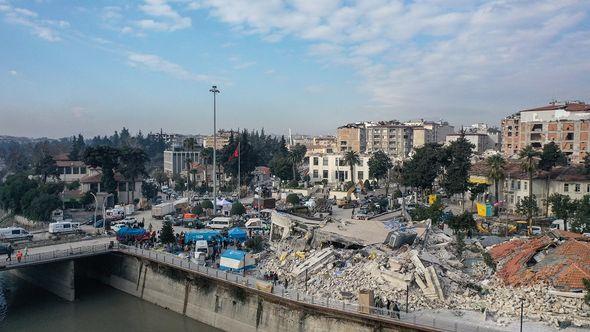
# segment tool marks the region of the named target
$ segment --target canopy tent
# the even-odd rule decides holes
[[[220,231],[216,230],[199,230],[195,231],[185,232],[184,239],[185,244],[187,244],[194,241],[203,240],[210,241],[214,239],[220,241],[222,238],[220,234]]]
[[[246,270],[255,268],[255,261],[254,257],[250,254],[246,252],[238,250],[227,250],[222,253],[220,258],[219,269],[224,270],[236,271],[240,271],[245,268]]]
[[[240,228],[236,227],[231,229],[228,231],[228,238],[235,240],[241,241],[245,241],[247,238],[247,232]]]
[[[245,224],[246,228],[261,228],[264,226],[262,220],[259,218],[250,218]]]
[[[232,202],[225,199],[217,199],[216,201],[216,205],[219,206],[225,206],[234,204]]]

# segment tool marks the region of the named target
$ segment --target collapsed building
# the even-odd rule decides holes
[[[410,310],[451,310],[457,313],[463,310],[482,312],[484,318],[506,325],[517,316],[523,301],[526,317],[556,325],[566,322],[578,326],[590,326],[587,307],[583,300],[583,293],[571,293],[583,287],[581,279],[589,277],[590,244],[572,233],[563,232],[542,237],[501,242],[497,239],[468,239],[465,251],[460,255],[456,249],[456,238],[430,225],[430,221],[416,222],[364,220],[304,218],[281,212],[273,212],[271,220],[271,238],[269,249],[258,255],[260,272],[276,272],[281,280],[289,280],[289,286],[314,296],[349,301],[357,301],[360,290],[371,289],[379,298],[398,302],[401,308],[405,308],[406,297]],[[493,266],[484,262],[483,254],[487,250],[482,244],[493,243],[489,252],[497,267],[496,275]]]

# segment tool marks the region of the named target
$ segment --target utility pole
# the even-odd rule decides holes
[[[241,142],[239,139],[238,144],[238,199],[241,198]]]
[[[523,316],[524,302],[524,298],[521,299],[520,317],[520,332],[524,331],[523,330]]]
[[[209,91],[213,93],[213,144],[213,184],[213,196],[214,214],[216,214],[217,187],[217,177],[216,160],[217,138],[216,140],[217,135],[216,124],[216,95],[220,92],[215,84]]]

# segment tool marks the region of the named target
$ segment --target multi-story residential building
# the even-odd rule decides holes
[[[344,153],[336,153],[332,154],[321,154],[311,155],[309,158],[309,174],[311,182],[320,182],[325,180],[330,184],[335,184],[341,182],[351,181],[350,166],[345,163],[344,157]],[[355,165],[353,169],[355,182],[367,180],[369,177],[369,167],[368,163],[370,155],[360,154],[360,165]]]
[[[389,121],[385,122],[366,123],[366,152],[370,154],[380,150],[386,153],[394,160],[401,160],[405,159],[413,148],[413,132],[411,127],[396,121]]]
[[[359,153],[364,153],[366,149],[366,128],[365,123],[352,123],[337,128],[336,145],[336,151],[343,152],[349,151],[353,151]]]
[[[227,145],[229,144],[229,140],[232,134],[238,134],[232,131],[220,130],[219,130],[216,138],[217,150],[221,149]],[[215,136],[211,135],[203,138],[203,147],[205,148],[214,147],[214,137]]]
[[[406,125],[412,127],[413,135],[413,148],[418,148],[423,146],[428,143],[435,143],[444,144],[447,135],[454,133],[454,127],[447,122],[439,121],[436,122],[432,121],[426,121],[422,120],[409,121],[404,123]]]
[[[490,136],[486,133],[464,133],[463,135],[467,141],[471,143],[474,147],[473,151],[478,154],[482,153],[487,150],[496,149],[496,144]],[[458,133],[454,134],[447,135],[445,144],[448,144],[458,139],[462,134]]]
[[[502,120],[502,151],[505,157],[511,157],[518,154],[521,149],[529,145],[536,149],[541,150],[544,144],[554,141],[573,163],[581,162],[586,154],[590,151],[589,137],[590,133],[590,105],[582,102],[569,102],[561,103],[553,102],[549,105],[536,108],[523,110]]]
[[[187,160],[190,160],[190,162],[200,162],[201,149],[200,148],[196,150],[188,151],[178,149],[164,151],[164,172],[171,176],[174,175],[181,174],[182,171],[186,171],[187,167]]]
[[[60,176],[60,180],[66,183],[71,183],[76,181],[80,181],[85,175],[86,177],[88,166],[82,161],[76,160],[72,160],[65,154],[61,154],[54,157]]]

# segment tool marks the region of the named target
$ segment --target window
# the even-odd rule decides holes
[[[342,141],[339,143],[343,146],[347,145],[347,142],[346,141]]]
[[[316,170],[313,170],[313,178],[318,178],[319,176],[319,172],[316,168]]]
[[[517,190],[520,190],[521,188],[521,181],[519,181],[521,180],[517,181]]]
[[[590,184],[587,184],[587,188],[586,192],[589,193],[590,193]]]
[[[364,172],[362,171],[358,171],[357,178],[359,180],[363,180],[364,178]]]
[[[313,157],[313,165],[317,166],[319,164],[319,160],[318,157]]]
[[[574,133],[567,133],[566,136],[566,140],[574,140]]]
[[[86,167],[80,167],[80,174],[86,174]]]
[[[328,166],[328,159],[327,157],[323,157],[322,159],[323,163],[323,166]]]
[[[12,230],[12,234],[15,235],[16,235],[20,234],[20,230]]]
[[[66,170],[65,174],[72,174],[72,167],[66,167],[65,171]]]
[[[574,188],[575,192],[580,192],[581,190],[581,185],[577,183]]]
[[[358,166],[362,167],[363,165],[363,159],[359,159],[359,163]]]
[[[566,183],[564,185],[563,191],[565,192],[569,192],[569,185],[570,184]]]
[[[79,172],[80,168],[78,167],[73,167],[73,174],[80,174]]]
[[[526,190],[527,190],[527,186],[528,182],[527,181],[523,181],[523,189]]]
[[[325,179],[329,178],[328,177],[328,173],[329,174],[328,170],[323,170],[323,176],[321,176]]]

